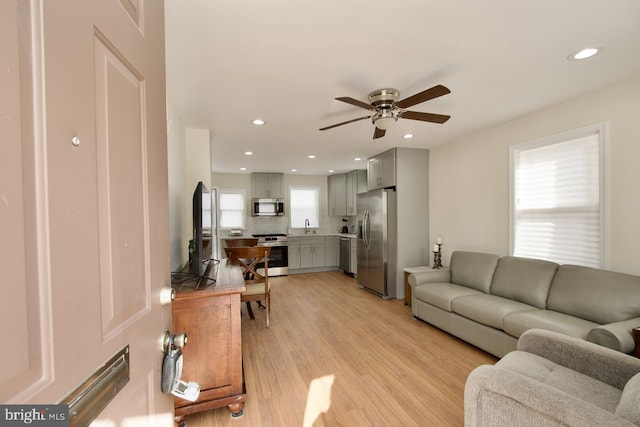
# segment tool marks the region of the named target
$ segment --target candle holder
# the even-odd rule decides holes
[[[438,251],[434,251],[434,258],[433,265],[432,269],[437,269],[442,268],[441,259],[441,250],[442,244],[437,244],[438,248]]]

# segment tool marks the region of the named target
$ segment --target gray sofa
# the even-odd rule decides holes
[[[449,268],[433,270],[409,275],[409,283],[412,288],[412,314],[500,358],[516,348],[518,339],[525,331],[535,328],[553,331],[585,340],[625,353],[631,353],[635,346],[631,330],[640,326],[640,277],[598,269],[569,265],[562,265],[540,260],[471,252],[456,251],[452,255]]]
[[[483,365],[471,372],[465,384],[464,401],[465,427],[482,426],[530,426],[534,427],[551,426],[632,426],[640,424],[640,359],[635,358],[579,339],[548,331],[534,329],[526,332],[520,337],[517,350],[508,354],[493,366]]]

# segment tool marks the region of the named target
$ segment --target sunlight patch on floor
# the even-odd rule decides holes
[[[94,420],[91,424],[92,427],[117,427],[118,425],[121,427],[147,427],[154,426],[158,427],[175,425],[174,417],[173,413],[160,413],[153,415],[133,416],[125,418],[120,424],[114,420],[106,418]]]
[[[308,394],[304,417],[303,427],[311,427],[320,415],[328,410],[331,404],[331,390],[335,377],[333,374],[317,378],[311,381]]]

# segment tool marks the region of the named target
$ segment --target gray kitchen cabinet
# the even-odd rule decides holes
[[[326,257],[325,262],[326,260],[325,266],[330,267],[337,267],[339,264],[339,236],[326,236]]]
[[[330,216],[341,216],[356,215],[356,197],[358,193],[367,191],[367,170],[354,170],[347,173],[341,174],[335,174],[327,176],[328,182],[328,203],[329,209],[328,211]]]
[[[347,216],[346,189],[346,178],[345,174],[334,174],[327,177],[328,183],[328,212],[330,216]]]
[[[368,190],[367,175],[367,170],[354,170],[346,174],[346,215],[356,215],[356,201],[358,193],[366,192]]]
[[[350,247],[350,273],[352,273],[355,277],[357,274],[357,239],[355,238],[351,238]]]
[[[301,268],[301,253],[300,238],[296,237],[288,236],[288,269],[293,270]]]
[[[326,267],[326,255],[325,238],[322,236],[301,236],[300,241],[300,268],[311,268]]]
[[[394,148],[377,155],[368,159],[367,165],[368,183],[368,188],[369,190],[396,186],[396,149]]]
[[[251,177],[252,187],[252,198],[269,198],[273,199],[278,198],[284,198],[284,186],[283,184],[284,174],[280,173],[252,173]]]

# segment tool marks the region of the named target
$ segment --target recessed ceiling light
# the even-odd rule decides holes
[[[332,169],[327,171],[330,173],[334,173],[334,170]]]
[[[407,134],[403,135],[403,138],[406,139],[410,139],[414,137],[414,135],[412,134]]]
[[[240,170],[242,171],[246,171],[246,167],[241,167]]]
[[[297,172],[297,169],[291,169],[291,172]]]
[[[314,155],[308,155],[307,157],[310,159],[314,159],[317,157]]]
[[[586,48],[576,52],[572,53],[568,58],[568,60],[575,61],[577,61],[589,58],[593,56],[602,51],[602,49],[600,48],[592,47],[590,48]]]
[[[256,119],[251,122],[255,125],[263,125],[266,123],[262,120],[260,119]]]
[[[360,157],[356,157],[355,159],[354,157],[354,161],[361,161],[361,158]]]
[[[248,156],[252,156],[254,153],[251,151],[245,151],[244,154]]]

